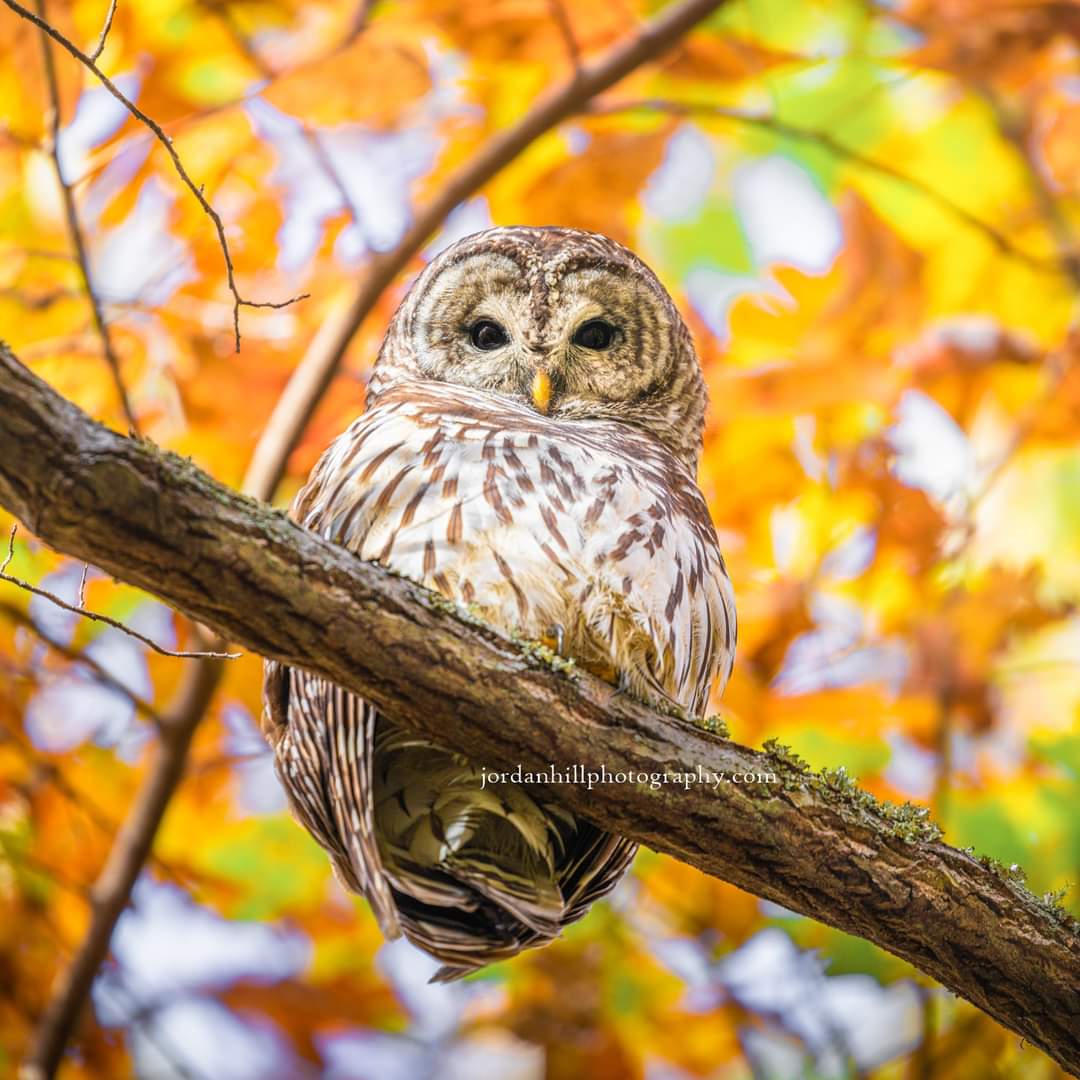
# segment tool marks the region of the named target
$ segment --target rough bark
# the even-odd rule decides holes
[[[364,562],[304,531],[265,505],[230,491],[189,463],[140,440],[123,438],[90,420],[0,349],[0,502],[48,544],[69,555],[90,561],[259,653],[309,669],[367,697],[389,715],[492,768],[605,767],[612,773],[711,772],[778,779],[688,788],[642,783],[561,786],[566,803],[584,816],[761,896],[876,943],[907,960],[1030,1041],[1072,1072],[1080,1071],[1080,937],[1073,922],[1034,897],[1007,874],[925,835],[915,822],[890,815],[846,787],[800,771],[781,756],[753,751],[645,707],[582,672],[571,678],[488,628],[464,621],[424,589]]]

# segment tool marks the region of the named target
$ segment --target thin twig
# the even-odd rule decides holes
[[[75,256],[68,252],[53,251],[33,248],[19,248],[20,253],[28,257],[49,260],[74,261]]]
[[[14,541],[18,525],[13,525],[9,538],[8,553],[0,567],[0,579],[38,596],[43,597],[62,609],[100,623],[110,626],[139,641],[160,655],[176,658],[193,659],[239,659],[243,654],[214,651],[174,651],[161,646],[145,635],[108,616],[89,611],[84,606],[69,603],[53,593],[8,574],[6,570],[14,555]]]
[[[635,69],[672,49],[694,25],[722,6],[727,0],[685,0],[664,9],[656,18],[594,60],[581,65],[570,77],[547,91],[517,123],[493,135],[466,163],[449,177],[430,202],[418,210],[409,229],[392,250],[372,257],[351,301],[325,321],[294,372],[268,420],[245,477],[244,491],[263,499],[272,499],[289,457],[341,363],[353,335],[374,308],[382,294],[439,227],[453,209],[476,192],[535,141],[568,118],[586,109],[591,99],[623,79]]]
[[[127,698],[136,709],[159,727],[163,721],[160,714],[153,704],[134,692],[129,687],[109,673],[107,669],[91,656],[62,642],[37,625],[32,618],[18,607],[0,601],[0,615],[26,629],[51,649],[72,662],[86,667],[91,670],[99,683]]]
[[[572,67],[575,72],[581,67],[581,50],[567,11],[562,0],[548,0],[549,10],[563,40],[566,51]]]
[[[124,95],[119,89],[97,66],[95,62],[41,17],[25,8],[15,0],[2,0],[10,9],[39,28],[94,74],[107,91],[127,109],[129,113],[149,129],[166,150],[180,179],[191,192],[214,224],[225,261],[228,286],[233,298],[233,326],[236,352],[240,351],[239,307],[280,309],[307,298],[310,294],[302,294],[280,302],[257,302],[242,297],[236,284],[234,269],[222,219],[206,198],[202,188],[192,180],[173,145],[172,140],[159,125]]]
[[[589,111],[600,116],[632,111],[651,111],[686,116],[702,116],[758,129],[782,137],[811,143],[837,158],[863,169],[891,179],[934,203],[966,226],[982,234],[1001,252],[1042,272],[1056,273],[1060,270],[1055,261],[1034,255],[1019,248],[1001,231],[933,187],[888,163],[877,160],[847,146],[829,132],[798,127],[766,114],[753,113],[705,102],[686,102],[663,99],[635,99],[637,100],[594,103]]]
[[[976,88],[993,114],[999,130],[1004,139],[1012,145],[1020,158],[1041,214],[1054,240],[1061,269],[1071,280],[1076,288],[1080,290],[1080,247],[1070,225],[1033,154],[1028,141],[1028,125],[1019,122],[1010,115],[1004,103],[991,86],[985,85]]]
[[[89,55],[90,60],[96,62],[99,58],[104,50],[107,38],[113,22],[117,7],[117,0],[110,0],[110,4],[106,16],[105,21],[96,44],[93,50]],[[44,17],[43,13],[39,7],[39,13]]]
[[[341,43],[341,47],[346,47],[351,44],[366,30],[375,6],[378,0],[361,0],[352,19],[347,34]]]
[[[131,431],[138,432],[138,426],[122,376],[120,363],[102,307],[92,281],[88,257],[72,188],[64,174],[60,159],[61,100],[52,46],[47,35],[42,32],[41,41],[44,67],[50,100],[49,118],[50,132],[50,150],[54,171],[61,190],[68,228],[86,295],[91,307],[94,322],[125,418]],[[104,37],[111,22],[117,0],[113,1],[95,58],[104,46]],[[46,0],[35,0],[38,15],[44,22],[46,14]]]
[[[305,72],[315,72],[350,46],[353,42],[357,33],[365,29],[370,11],[375,7],[375,2],[362,2],[356,16],[356,26],[326,51],[300,60],[293,64],[276,70],[274,74],[236,96],[188,113],[161,124],[162,130],[175,136],[191,127],[232,110],[243,109],[282,79],[297,77]],[[153,131],[140,129],[114,144],[107,154],[99,155],[100,161],[81,175],[80,182],[93,178],[127,146],[132,145],[136,139],[154,139]],[[37,142],[25,140],[26,149],[37,149]],[[0,128],[0,138],[11,138],[11,134]]]

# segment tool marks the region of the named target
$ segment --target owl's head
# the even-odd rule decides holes
[[[512,397],[561,420],[613,419],[651,432],[694,471],[701,448],[707,394],[690,335],[672,300],[651,270],[631,252],[603,235],[566,228],[498,227],[464,238],[439,254],[416,280],[391,322],[373,373],[368,395],[373,398],[400,380],[418,378],[443,381]]]

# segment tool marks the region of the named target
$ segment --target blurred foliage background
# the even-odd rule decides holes
[[[603,231],[640,252],[675,295],[696,336],[713,401],[701,476],[738,593],[741,653],[723,706],[734,738],[754,746],[774,736],[818,766],[843,766],[876,795],[930,805],[949,841],[1024,867],[1035,893],[1065,889],[1080,872],[1080,617],[1080,334],[1080,5],[1071,0],[730,0],[682,41],[532,144],[456,210],[368,317],[294,454],[275,501],[286,503],[326,443],[363,407],[365,379],[387,319],[421,262],[452,239],[494,223],[563,224]],[[647,0],[384,0],[120,0],[98,64],[162,129],[223,222],[241,294],[260,301],[310,296],[284,309],[243,309],[238,353],[220,240],[163,149],[74,59],[55,47],[52,89],[37,28],[0,8],[0,332],[23,361],[106,424],[128,426],[83,279],[56,166],[71,191],[94,291],[139,431],[238,486],[269,414],[313,336],[452,173],[574,67],[629,36],[662,6]],[[77,1077],[700,1077],[1047,1078],[1064,1075],[1040,1054],[891,955],[646,851],[617,893],[556,944],[454,986],[426,986],[434,964],[403,942],[384,945],[365,904],[342,893],[315,844],[289,818],[256,727],[262,663],[248,654],[231,664],[195,737],[189,767],[118,929],[62,1075]],[[0,1072],[14,1072],[59,971],[86,932],[94,883],[156,740],[151,714],[168,706],[186,664],[0,582]],[[90,569],[84,603],[174,648],[192,629],[157,602]],[[76,601],[83,569],[19,532],[8,571]],[[48,0],[36,10],[88,52],[107,16],[105,0]]]

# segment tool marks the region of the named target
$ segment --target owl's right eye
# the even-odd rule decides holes
[[[469,329],[470,340],[473,346],[484,351],[490,351],[498,348],[508,343],[509,339],[505,330],[497,323],[488,319],[482,319],[473,324]]]

